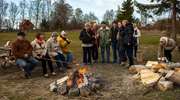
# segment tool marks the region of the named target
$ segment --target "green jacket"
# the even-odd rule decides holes
[[[100,47],[103,47],[110,46],[110,40],[111,42],[110,35],[110,30],[107,26],[106,29],[101,28],[98,30],[100,39]]]

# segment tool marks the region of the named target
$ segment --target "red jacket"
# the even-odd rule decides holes
[[[12,43],[12,51],[13,55],[17,58],[24,58],[24,55],[27,54],[31,56],[32,54],[33,48],[29,41],[27,40],[20,40],[18,39]]]

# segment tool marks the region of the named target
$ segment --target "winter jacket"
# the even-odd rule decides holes
[[[127,27],[124,27],[122,32],[123,36],[123,45],[126,46],[134,46],[134,36],[133,38],[134,30],[133,25],[130,23],[129,23],[125,26]]]
[[[86,29],[83,29],[80,33],[79,39],[82,41],[82,47],[92,47],[93,45],[93,38],[92,37],[93,33],[90,29],[87,33]]]
[[[32,56],[33,47],[32,47],[30,42],[27,40],[20,40],[18,39],[12,43],[12,53],[17,59],[20,58],[24,58],[25,54],[28,54],[28,56]]]
[[[119,28],[118,27],[117,39],[117,43],[118,47],[123,47],[123,34],[122,30],[123,32],[123,27]]]
[[[68,49],[70,42],[71,41],[66,38],[60,35],[61,36],[58,36],[57,40],[60,47],[63,53],[65,54],[69,52],[69,49]]]
[[[111,28],[110,37],[112,42],[117,42],[117,40],[118,28],[116,26],[115,28],[113,27]]]
[[[34,57],[41,56],[46,54],[46,48],[45,50],[46,44],[46,43],[43,39],[42,44],[40,44],[36,41],[39,41],[36,39],[32,41],[31,44],[33,48],[33,55]]]
[[[158,56],[159,58],[164,57],[164,50],[169,50],[173,51],[175,49],[176,45],[176,44],[175,40],[171,39],[173,38],[161,37],[160,41],[162,41],[166,44],[164,45],[159,45]]]
[[[105,29],[101,28],[98,30],[98,32],[100,36],[100,47],[103,47],[110,46],[111,39],[110,36],[110,30],[107,26]]]
[[[134,28],[134,34],[133,35],[135,40],[135,44],[138,45],[140,44],[140,40],[141,34],[140,30],[138,28]]]
[[[50,37],[47,41],[46,44],[46,48],[47,52],[50,56],[54,57],[58,55],[58,53],[62,53],[62,52],[57,41],[58,40],[55,40]]]

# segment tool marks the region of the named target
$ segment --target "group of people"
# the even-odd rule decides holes
[[[86,23],[84,28],[80,33],[79,39],[82,41],[83,55],[83,63],[86,64],[91,64],[92,62],[92,57],[94,61],[93,63],[97,63],[99,58],[98,57],[98,51],[100,47],[101,60],[101,63],[110,63],[110,51],[112,47],[113,59],[113,63],[125,64],[126,63],[128,57],[129,62],[129,66],[133,65],[134,63],[134,59],[136,56],[137,51],[139,43],[139,39],[141,35],[141,33],[140,31],[134,23],[134,25],[128,21],[126,20],[122,20],[124,21],[114,21],[113,20],[112,25],[107,25],[109,24],[103,21],[100,25],[98,25],[95,23]]]
[[[24,32],[20,32],[17,34],[17,38],[12,44],[12,48],[11,46],[12,53],[15,57],[17,66],[21,68],[25,73],[25,77],[28,78],[30,78],[32,73],[32,71],[34,68],[40,61],[42,64],[43,73],[44,77],[49,77],[49,73],[48,75],[46,64],[48,64],[49,70],[50,68],[51,75],[56,75],[56,74],[53,67],[53,62],[56,62],[57,66],[59,70],[64,72],[68,66],[68,64],[72,63],[73,59],[73,56],[71,52],[68,48],[68,47],[71,42],[68,38],[67,40],[67,33],[63,31],[62,31],[60,35],[56,32],[52,32],[51,36],[46,42],[43,33],[37,33],[35,39],[31,42],[26,39],[26,35]]]

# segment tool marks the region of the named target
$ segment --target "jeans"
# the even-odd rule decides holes
[[[117,47],[117,42],[115,41],[112,42],[112,46],[113,58],[113,63],[116,63],[117,61],[117,50],[118,52]]]
[[[67,58],[66,59],[67,63],[72,63],[73,61],[73,54],[70,52],[69,52],[66,54]]]
[[[138,57],[137,56],[138,45],[134,46],[134,57]]]
[[[94,61],[97,61],[98,59],[98,47],[95,43],[92,48],[92,56]]]
[[[59,52],[57,56],[55,56],[56,63],[59,69],[61,67],[62,68],[66,68],[67,66],[67,65],[64,55],[60,53]]]
[[[167,59],[167,60],[171,62],[172,60],[172,53],[171,55],[172,50],[164,50],[164,54]]]
[[[123,63],[121,62],[126,62],[127,58],[125,53],[125,49],[122,45],[121,47],[118,47],[118,52],[119,60],[119,64]]]
[[[85,64],[92,63],[91,61],[91,57],[92,49],[91,51],[92,47],[83,47],[83,63]]]
[[[25,74],[29,76],[31,76],[32,72],[32,71],[34,68],[38,63],[38,62],[35,58],[31,57],[30,57],[26,59],[22,59],[20,58],[16,60],[16,65],[24,70]]]
[[[41,61],[42,64],[43,74],[47,74],[47,69],[46,65],[48,64],[49,69],[51,73],[54,72],[53,65],[52,66],[52,61],[49,59],[51,59],[49,55],[47,53],[42,59],[36,58],[40,61]]]
[[[134,65],[133,56],[133,46],[125,46],[125,52],[128,58],[129,62],[129,66]]]
[[[106,62],[109,63],[110,63],[110,46],[105,46],[107,47],[101,47],[101,55],[102,63],[105,63],[105,51],[106,53]]]

